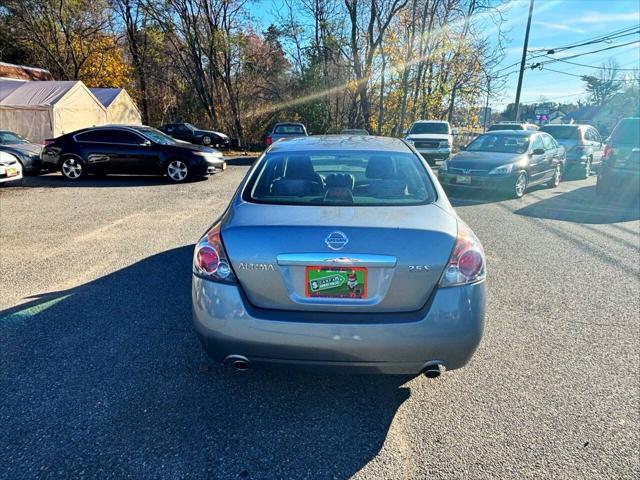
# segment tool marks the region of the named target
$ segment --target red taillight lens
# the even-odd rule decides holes
[[[269,134],[266,138],[266,142],[267,146],[271,145],[272,141],[272,139],[270,135]]]
[[[218,268],[220,263],[220,259],[217,251],[207,245],[205,245],[197,251],[196,256],[196,263],[199,269],[204,272],[211,274],[216,272]]]
[[[610,145],[606,145],[604,150],[602,160],[604,160],[608,159],[612,152],[612,148]]]
[[[54,143],[54,140],[52,139],[45,139],[44,142],[44,146],[46,147]]]
[[[482,280],[486,277],[485,258],[483,247],[478,239],[468,226],[459,220],[458,225],[457,239],[451,256],[440,281],[440,287],[446,287],[462,285],[477,282]]]
[[[195,247],[193,265],[194,273],[211,280],[229,283],[235,283],[235,276],[232,270],[222,243],[220,235],[220,226],[216,225],[201,239]]]

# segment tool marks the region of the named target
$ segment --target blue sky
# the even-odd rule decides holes
[[[584,41],[620,29],[640,24],[640,0],[535,0],[529,43],[529,49],[551,48]],[[579,77],[555,73],[548,70],[534,70],[526,69],[524,77],[521,101],[525,103],[538,102],[542,96],[551,101],[575,101],[586,96],[583,84]],[[508,34],[505,57],[498,68],[502,68],[520,61],[521,57],[529,5],[529,0],[512,0],[504,6],[505,29]],[[578,58],[572,61],[585,64],[599,66],[611,58],[618,62],[619,68],[640,68],[640,43]],[[252,10],[253,16],[265,27],[276,19],[273,12],[282,5],[282,0],[256,0]],[[518,74],[516,72],[508,76],[505,91],[491,101],[491,106],[496,110],[501,110],[509,103],[514,101]],[[597,69],[557,63],[548,68],[575,75],[594,74]],[[598,44],[559,55],[555,57],[599,49],[610,45]],[[640,39],[638,35],[617,40],[613,44],[622,43]],[[514,67],[504,70],[502,74],[518,69]]]
[[[535,0],[529,43],[529,49],[550,48],[575,43],[627,27],[640,26],[640,0]],[[574,101],[585,96],[583,84],[580,78],[556,73],[545,70],[529,70],[525,71],[521,100],[526,103],[536,102],[542,96],[553,101]],[[520,61],[529,5],[529,0],[514,0],[510,5],[505,15],[510,39],[501,68]],[[571,61],[599,66],[610,58],[616,59],[620,68],[640,68],[640,43],[577,58]],[[492,101],[494,108],[500,108],[514,100],[518,74],[514,73],[508,79],[507,87],[502,98]],[[555,63],[551,68],[575,75],[594,74],[596,69],[559,63]],[[556,59],[565,55],[589,51],[610,46],[609,44],[598,44],[555,55]],[[639,35],[614,41],[612,45],[640,39]]]

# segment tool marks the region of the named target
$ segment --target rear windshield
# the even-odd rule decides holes
[[[519,124],[494,124],[489,127],[488,131],[512,130],[524,130],[524,129],[523,125]]]
[[[435,198],[433,187],[424,166],[413,153],[395,153],[363,151],[336,152],[329,151],[325,152],[272,152],[265,156],[247,184],[243,197],[247,201],[260,203],[302,205],[382,206],[395,206],[431,203]]]
[[[578,140],[580,139],[579,131],[578,127],[566,126],[543,126],[540,130],[549,134],[557,140],[569,140],[573,139]]]
[[[505,153],[515,153],[520,154],[526,152],[529,144],[529,140],[527,136],[519,135],[493,134],[483,134],[470,143],[465,150],[470,151]]]
[[[278,133],[278,134],[282,133],[289,134],[304,134],[304,130],[302,126],[300,125],[290,124],[292,125],[289,124],[285,125],[276,125],[274,129],[274,133]]]
[[[410,130],[408,134],[449,134],[449,126],[447,123],[439,122],[435,122],[431,123],[414,123]]]
[[[640,146],[640,118],[635,118],[633,119],[623,119],[614,129],[610,138],[610,143],[627,145]]]

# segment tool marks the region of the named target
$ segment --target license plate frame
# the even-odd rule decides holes
[[[367,297],[368,270],[366,267],[329,266],[307,266],[305,269],[305,297],[310,298],[351,299],[361,300]],[[324,285],[321,284],[324,279]]]
[[[470,185],[471,183],[471,176],[465,175],[457,175],[456,178],[456,183],[459,184]]]

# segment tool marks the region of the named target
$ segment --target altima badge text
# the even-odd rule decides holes
[[[241,270],[246,270],[269,271],[275,271],[275,267],[271,264],[261,263],[247,263],[241,262],[238,268]]]

